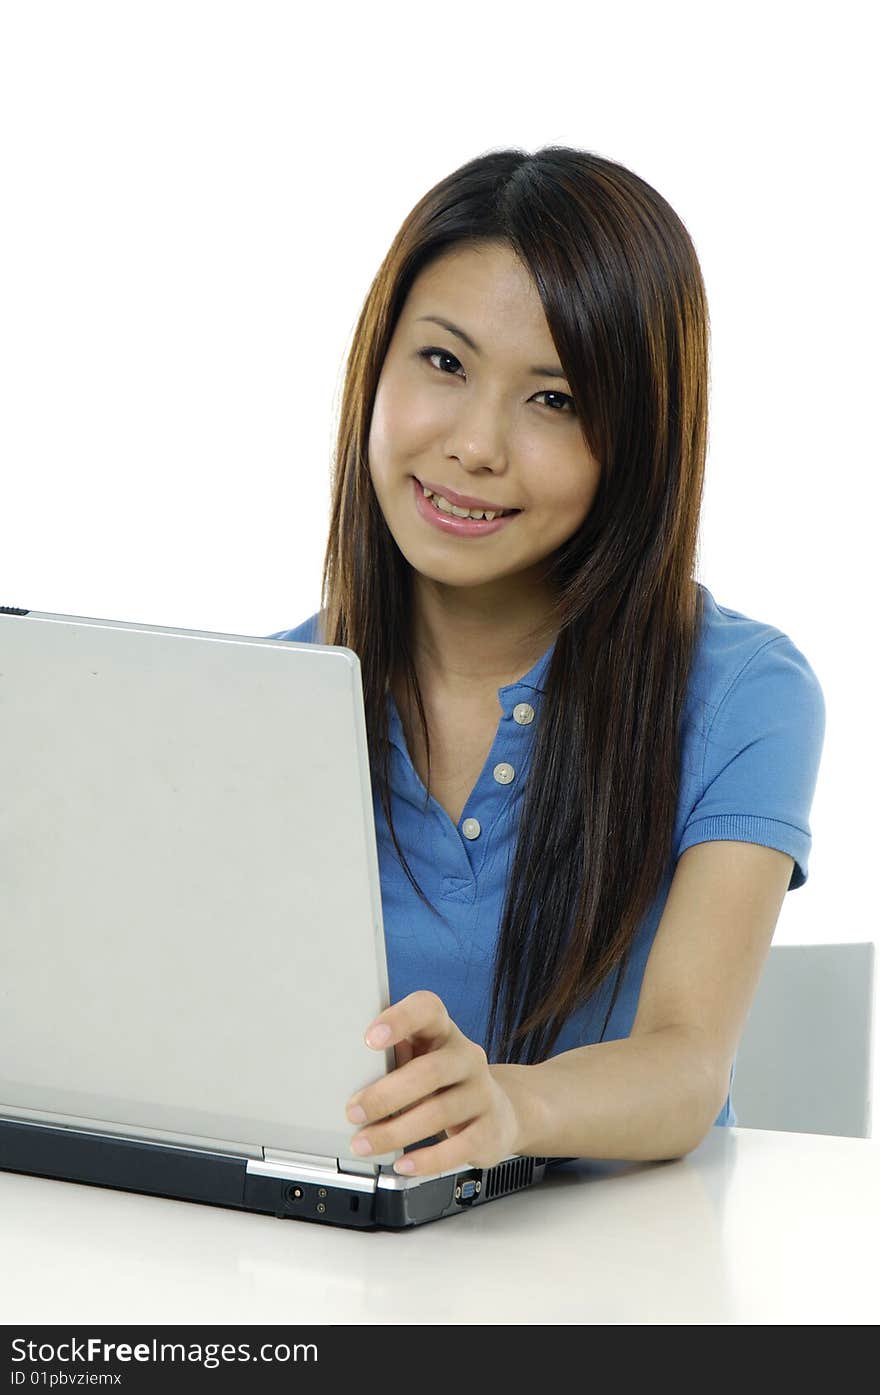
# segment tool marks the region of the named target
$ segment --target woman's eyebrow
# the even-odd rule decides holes
[[[442,317],[428,315],[420,317],[418,321],[430,321],[439,325],[463,341],[477,356],[482,356],[482,352],[473,339],[463,330]],[[558,366],[532,366],[529,370],[533,375],[558,378],[565,380],[567,376]]]

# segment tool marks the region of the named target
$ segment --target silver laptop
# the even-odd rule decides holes
[[[362,1042],[366,1025],[389,1004],[380,886],[360,665],[349,649],[0,607],[0,1168],[346,1226],[399,1228],[439,1219],[540,1182],[553,1159],[514,1157],[490,1169],[465,1168],[425,1178],[400,1178],[390,1167],[400,1151],[365,1161],[352,1154],[345,1105],[351,1094],[395,1067],[394,1051],[375,1053]]]

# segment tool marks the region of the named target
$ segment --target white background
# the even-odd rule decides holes
[[[776,943],[878,939],[874,892],[876,755],[877,353],[876,107],[867,95],[876,75],[868,3],[560,3],[376,4],[324,10],[276,0],[5,2],[0,5],[0,604],[89,616],[261,635],[297,624],[317,609],[329,496],[328,470],[344,358],[364,294],[404,215],[430,186],[470,157],[506,146],[576,145],[629,165],[670,200],[693,236],[707,285],[712,326],[712,404],[699,574],[718,602],[784,629],[812,663],[827,699],[827,737],[811,820],[814,842],[807,885],[784,900]]]

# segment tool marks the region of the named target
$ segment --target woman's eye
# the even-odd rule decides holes
[[[569,395],[550,389],[539,392],[536,396],[556,399],[564,405],[560,406],[546,404],[549,410],[557,414],[564,414],[567,409],[573,415],[575,411],[573,398]],[[419,351],[419,358],[429,361],[435,358],[445,359],[455,365],[456,369],[461,368],[460,361],[448,351],[437,348],[427,347]],[[437,367],[436,372],[446,372],[444,368]],[[453,376],[454,372],[446,375]]]
[[[544,396],[559,399],[564,403],[568,405],[570,411],[575,412],[574,403],[573,399],[570,395],[552,390],[543,390],[536,396]],[[551,409],[559,414],[565,408],[551,407]]]
[[[440,357],[449,360],[456,365],[461,368],[459,361],[450,352],[435,348],[425,348],[419,352],[419,357],[430,361],[433,357]],[[437,370],[441,372],[446,371],[442,369]]]

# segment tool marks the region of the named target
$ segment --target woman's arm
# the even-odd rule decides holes
[[[352,1097],[346,1111],[351,1122],[364,1125],[351,1144],[355,1152],[382,1154],[446,1132],[443,1142],[414,1150],[395,1163],[395,1170],[417,1176],[468,1165],[486,1168],[513,1154],[646,1160],[679,1157],[698,1145],[715,1120],[727,1093],[731,1063],[765,961],[794,862],[790,855],[753,843],[714,841],[691,846],[680,857],[645,969],[636,1016],[629,1038],[576,1048],[535,1065],[488,1065],[484,1049],[461,1034],[436,994],[422,990],[389,1006],[366,1032],[369,1046],[396,1048],[397,1068]]]
[[[635,1160],[666,1159],[683,1156],[702,1140],[722,1106],[700,1037],[681,1028],[669,1029],[577,1048],[560,1054],[536,1066],[490,1065],[489,1071],[511,1099],[518,1124],[515,1152],[535,1156],[587,1157]]]
[[[569,1050],[535,1066],[493,1065],[489,1070],[512,1100],[520,1131],[518,1151],[530,1154],[625,1159],[660,1159],[680,1156],[696,1147],[711,1127],[726,1098],[732,1061],[765,961],[794,863],[791,855],[756,844],[714,840],[690,847],[680,858],[645,971],[631,1037]]]

